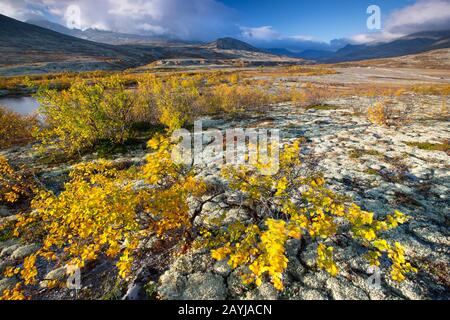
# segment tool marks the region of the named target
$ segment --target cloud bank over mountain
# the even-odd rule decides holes
[[[0,0],[0,13],[24,21],[28,19],[44,19],[64,25],[76,26],[82,29],[92,28],[117,32],[161,36],[186,40],[210,41],[216,38],[228,36],[235,37],[248,42],[253,45],[265,48],[286,48],[296,51],[308,49],[335,50],[348,43],[365,43],[373,41],[389,41],[404,35],[420,31],[441,30],[450,29],[450,0],[417,0],[414,4],[406,6],[384,16],[382,31],[364,33],[353,35],[342,35],[342,39],[337,39],[328,44],[314,37],[314,30],[310,30],[311,34],[287,35],[268,24],[264,25],[248,26],[247,22],[240,20],[240,12],[216,0],[77,0]],[[80,13],[79,17],[73,17],[73,12],[68,11],[72,4],[79,7]]]
[[[239,32],[236,22],[236,13],[230,8],[215,0],[98,0],[94,1],[90,0],[1,0],[0,5],[0,13],[23,21],[29,19],[45,19],[71,27],[72,22],[81,29],[93,28],[118,32],[152,35],[163,35],[180,39],[199,40],[208,40],[225,35],[231,35]],[[73,12],[67,12],[73,4],[79,8],[80,14],[74,21]]]
[[[373,41],[389,41],[406,35],[423,31],[437,31],[450,29],[450,0],[418,0],[415,4],[405,7],[390,14],[384,22],[384,27],[382,31],[373,33],[359,34],[351,37],[350,40],[357,43],[365,43]]]

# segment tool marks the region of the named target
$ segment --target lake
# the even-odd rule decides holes
[[[39,104],[34,98],[30,97],[8,97],[6,98],[0,98],[0,105],[9,108],[9,109],[24,115],[30,114],[38,110]]]

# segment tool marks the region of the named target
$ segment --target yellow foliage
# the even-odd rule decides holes
[[[0,155],[0,203],[14,204],[15,203],[22,199],[24,199],[32,196],[36,189],[33,181],[31,180],[30,173],[22,170],[22,172],[18,171],[11,167],[6,158]]]
[[[368,118],[371,123],[378,125],[386,125],[387,121],[386,107],[384,103],[380,102],[378,102],[373,106],[369,107],[367,111],[368,113]]]
[[[261,89],[247,85],[232,85],[222,84],[212,88],[212,95],[211,99],[213,104],[217,106],[219,110],[226,112],[237,112],[247,108],[259,108],[271,102],[272,97]]]
[[[0,301],[3,300],[11,300],[15,301],[20,300],[29,300],[29,298],[25,296],[22,290],[21,285],[19,282],[14,288],[10,290],[8,289],[4,290],[2,295],[0,297]]]
[[[33,211],[29,214],[21,216],[16,224],[15,235],[20,236],[34,237],[33,241],[42,241],[42,247],[37,253],[25,258],[19,273],[25,285],[34,284],[39,276],[36,266],[36,258],[41,257],[50,261],[57,260],[61,263],[82,268],[89,262],[105,256],[115,260],[119,276],[126,279],[130,274],[140,241],[155,233],[163,239],[170,231],[182,231],[180,235],[186,238],[192,224],[192,218],[189,214],[188,197],[200,197],[206,190],[206,185],[196,180],[188,169],[174,164],[171,159],[170,152],[173,147],[169,140],[161,136],[156,136],[148,145],[156,150],[148,155],[146,166],[139,168],[119,169],[112,162],[104,160],[78,164],[70,174],[70,181],[66,183],[62,192],[56,195],[48,191],[42,191],[34,199],[31,206]],[[138,186],[137,181],[147,181],[147,186]],[[19,270],[13,269],[17,275]]]
[[[68,154],[79,152],[91,147],[101,140],[105,140],[115,143],[122,143],[132,136],[131,126],[134,121],[133,108],[137,100],[135,91],[127,90],[125,81],[118,76],[101,79],[92,85],[85,80],[75,80],[69,89],[61,91],[41,88],[36,96],[41,105],[39,110],[46,120],[46,125],[39,128],[35,135],[44,147],[48,146]]]
[[[329,247],[325,246],[322,242],[318,245],[317,252],[317,264],[319,268],[323,269],[329,273],[330,275],[335,276],[337,275],[339,270],[335,263],[333,259],[333,247]]]
[[[379,265],[379,258],[386,253],[393,263],[391,271],[393,280],[400,280],[406,273],[416,271],[406,262],[402,249],[396,244],[392,249],[388,241],[380,237],[381,233],[408,221],[406,216],[398,211],[379,220],[375,219],[374,214],[363,210],[357,205],[347,201],[327,188],[323,177],[314,175],[308,176],[303,175],[299,167],[301,163],[299,156],[301,142],[297,141],[289,145],[285,145],[280,155],[280,169],[277,174],[270,176],[260,174],[262,166],[258,163],[246,166],[225,168],[223,174],[228,180],[231,188],[245,195],[245,202],[252,210],[253,221],[249,225],[233,224],[228,227],[228,231],[210,232],[203,236],[213,249],[212,254],[213,259],[222,260],[228,258],[228,262],[232,268],[247,266],[250,273],[243,275],[243,283],[261,285],[265,274],[269,275],[272,283],[279,290],[283,289],[283,276],[288,260],[285,254],[285,245],[288,240],[301,238],[305,241],[317,241],[317,266],[334,276],[338,274],[339,269],[333,259],[333,247],[326,244],[337,235],[347,230],[341,222],[350,227],[349,235],[367,249],[367,258],[371,264]],[[260,230],[261,221],[266,228]]]
[[[416,268],[412,267],[410,263],[406,261],[404,250],[404,248],[399,242],[395,242],[394,246],[389,249],[388,255],[392,262],[391,276],[394,281],[400,282],[404,280],[407,273],[414,272],[414,273],[418,271]]]

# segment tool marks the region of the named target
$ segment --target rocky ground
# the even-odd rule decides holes
[[[208,120],[204,122],[206,127],[223,129],[232,128],[275,128],[281,130],[283,142],[305,136],[306,140],[302,153],[317,169],[323,172],[329,186],[339,192],[351,197],[364,208],[382,216],[397,209],[410,216],[411,221],[390,233],[389,237],[405,244],[407,255],[421,271],[400,284],[391,281],[385,271],[381,271],[380,286],[371,286],[368,280],[373,272],[346,239],[338,240],[336,258],[341,271],[340,275],[334,278],[315,267],[315,245],[304,246],[299,241],[290,241],[288,247],[289,265],[285,280],[286,290],[280,294],[269,284],[253,289],[243,286],[236,270],[232,272],[225,262],[214,262],[206,251],[194,251],[177,258],[170,258],[170,247],[161,254],[143,257],[140,274],[128,289],[127,298],[142,297],[144,290],[163,299],[412,299],[450,299],[450,280],[449,276],[450,256],[449,212],[450,204],[450,153],[448,146],[450,135],[448,116],[440,115],[441,101],[437,96],[408,96],[395,103],[393,109],[405,110],[408,106],[408,116],[402,116],[401,112],[394,113],[398,116],[392,127],[373,126],[366,118],[367,107],[374,103],[370,99],[359,97],[336,99],[316,108],[302,108],[287,104],[277,105],[262,113],[254,113],[237,118]],[[205,205],[196,223],[206,223],[210,216],[223,212],[229,220],[246,219],[246,212],[234,204],[233,193],[227,192]],[[0,243],[0,270],[13,261],[19,260],[34,250],[37,246],[24,246],[12,239]],[[57,185],[66,176],[69,164],[52,168],[41,166],[41,177]],[[83,283],[93,291],[106,276],[104,264],[83,275]],[[28,163],[33,161],[30,153],[18,148],[5,153],[8,158],[18,163]],[[201,174],[205,179],[221,184],[216,166],[205,166]],[[146,150],[139,150],[132,154],[119,157],[116,161],[142,162]],[[49,293],[43,288],[42,297],[63,298],[71,297],[68,292]],[[6,208],[0,208],[3,219],[15,219]],[[2,279],[0,283],[0,290],[12,285],[14,280]],[[158,240],[150,239],[146,244],[150,249],[158,245]],[[115,285],[100,283],[111,292]],[[48,278],[57,277],[60,270],[55,270]]]

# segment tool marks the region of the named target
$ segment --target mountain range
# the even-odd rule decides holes
[[[397,39],[390,42],[376,42],[358,45],[352,44],[348,44],[344,47],[336,51],[312,50],[307,50],[299,53],[290,51],[285,49],[270,49],[269,52],[281,54],[286,56],[306,59],[324,63],[331,63],[363,60],[395,57],[419,53],[446,48],[450,48],[450,30],[444,30],[442,31],[433,31],[414,33]]]
[[[240,59],[249,62],[256,62],[255,65],[292,64],[302,64],[307,60],[311,62],[330,63],[394,57],[413,54],[450,47],[450,31],[435,31],[415,33],[386,43],[349,44],[336,51],[329,51],[312,49],[299,52],[293,52],[285,48],[261,49],[234,38],[222,38],[210,43],[188,42],[161,37],[127,34],[93,29],[81,30],[67,28],[58,24],[43,20],[32,20],[25,23],[0,14],[0,74],[15,74],[49,72],[56,72],[68,70],[118,70],[145,65],[155,61],[169,59],[200,59],[211,61]]]
[[[247,43],[231,38],[226,38],[220,39],[218,49],[226,50],[231,49],[235,50],[267,52],[275,55],[312,60],[329,63],[393,57],[418,53],[450,47],[450,30],[434,31],[416,33],[408,35],[387,43],[381,42],[376,42],[364,44],[347,44],[336,51],[326,50],[320,50],[312,48],[299,52],[294,52],[285,48],[259,49]],[[117,33],[113,32],[93,29],[82,30],[74,29],[70,29],[55,23],[44,20],[30,20],[28,23],[34,24],[54,31],[91,41],[116,45],[121,44],[139,44],[158,45],[187,43],[179,40],[162,37],[155,37]],[[200,45],[202,43],[190,43]]]
[[[145,50],[138,47],[128,46],[117,46],[99,43],[81,39],[71,36],[33,25],[21,22],[0,14],[0,54],[2,58],[0,61],[0,67],[46,63],[79,64],[89,68],[99,67],[101,69],[125,68],[154,60],[155,56],[151,51]]]
[[[32,19],[25,22],[34,25],[60,33],[78,38],[95,42],[113,45],[154,45],[170,43],[176,43],[195,44],[195,42],[188,42],[161,36],[149,36],[132,34],[120,33],[109,31],[94,29],[90,28],[85,30],[75,29],[70,29],[62,25],[45,20],[40,20]]]
[[[22,22],[0,14],[0,75],[8,75],[71,71],[106,70],[119,70],[146,65],[158,60],[169,59],[185,60],[190,59],[201,59],[209,61],[230,60],[241,59],[261,65],[274,64],[291,64],[302,63],[304,60],[277,56],[254,47],[244,42],[231,38],[223,38],[207,44],[199,43],[188,43],[171,39],[155,38],[89,29],[84,31],[80,30],[72,30],[50,22],[46,23],[40,22],[41,26]]]

